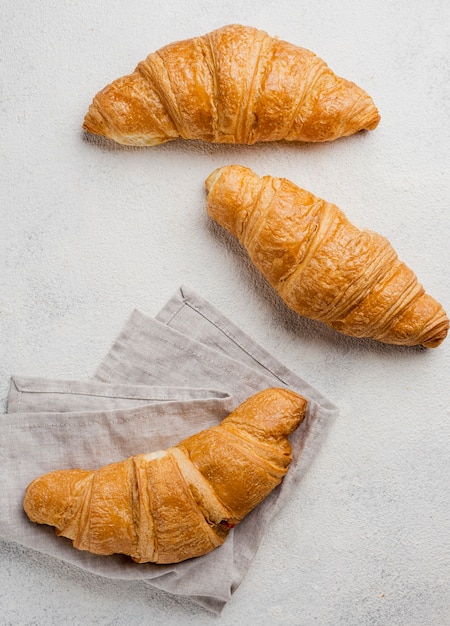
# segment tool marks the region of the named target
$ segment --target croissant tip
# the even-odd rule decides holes
[[[82,129],[87,132],[95,134],[95,131],[93,130],[92,129],[88,122],[85,120],[82,125]]]
[[[83,120],[82,129],[92,134],[101,135],[106,135],[104,128],[105,122],[101,114],[95,106],[91,105],[88,110]]]
[[[366,129],[367,130],[372,131],[376,129],[379,124],[381,120],[381,117],[378,111],[378,110],[375,109],[374,115],[371,121],[367,124]]]
[[[223,168],[224,167],[219,167],[210,174],[205,181],[205,185],[208,192],[210,191],[219,177]]]
[[[426,348],[436,348],[440,346],[446,338],[448,334],[449,326],[449,321],[447,320],[446,324],[443,324],[441,328],[435,331],[432,336],[427,339],[420,344]]]
[[[46,498],[43,498],[42,493],[43,488],[45,489],[46,485],[45,485],[42,477],[38,477],[29,484],[25,492],[25,495],[23,501],[23,509],[32,522],[41,523],[47,523]]]
[[[37,479],[36,479],[28,485],[26,489],[23,501],[23,507],[25,512],[31,520],[31,512],[33,500],[33,496],[34,486],[36,482]]]

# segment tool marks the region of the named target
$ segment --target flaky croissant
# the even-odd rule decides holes
[[[437,347],[448,334],[449,321],[441,305],[426,293],[414,274],[398,257],[392,246],[386,238],[372,231],[355,228],[337,206],[318,198],[285,179],[268,176],[260,177],[248,168],[237,165],[218,168],[207,179],[207,209],[210,216],[239,240],[248,252],[251,260],[288,306],[301,315],[324,322],[341,333],[357,337],[369,337],[386,343]]]
[[[94,471],[78,469],[54,471],[35,479],[27,488],[24,500],[24,509],[31,521],[55,526],[57,534],[73,540],[74,547],[102,555],[117,553],[131,556],[135,562],[174,563],[208,553],[224,542],[230,529],[237,524],[281,482],[291,463],[291,447],[287,437],[299,426],[305,414],[307,400],[292,391],[279,388],[270,388],[255,394],[240,405],[217,426],[200,432],[182,441],[176,446],[163,451],[137,455]]]
[[[170,44],[151,54],[137,66],[133,73],[115,80],[96,95],[84,120],[83,128],[88,132],[105,136],[121,144],[153,146],[179,137],[220,143],[243,144],[281,140],[309,142],[322,142],[353,134],[364,129],[374,129],[379,121],[379,114],[372,100],[366,92],[355,84],[335,75],[323,60],[310,51],[273,37],[255,28],[238,25],[228,25],[203,36]]]

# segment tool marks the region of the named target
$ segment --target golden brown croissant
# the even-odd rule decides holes
[[[307,402],[304,398],[287,389],[270,388],[255,394],[240,405],[217,426],[203,431],[164,451],[138,455],[93,471],[78,469],[55,471],[35,479],[27,488],[24,500],[24,510],[33,522],[55,526],[57,534],[73,540],[74,547],[103,555],[116,553],[130,555],[136,562],[173,563],[208,553],[224,542],[230,529],[237,524],[281,482],[291,462],[291,447],[287,437],[298,427],[304,416]]]
[[[355,84],[335,75],[323,60],[310,51],[273,37],[260,30],[240,25],[228,25],[203,36],[170,44],[151,54],[129,75],[119,78],[96,95],[84,120],[83,128],[91,133],[105,136],[121,144],[138,145],[156,145],[179,137],[209,142],[251,144],[256,142],[281,140],[311,142],[329,141],[377,126],[380,118],[377,110],[368,94]]]
[[[265,176],[261,178],[249,169],[238,165],[217,168],[207,179],[207,209],[210,216],[239,240],[247,250],[252,261],[288,306],[301,315],[322,321],[338,331],[351,336],[372,338],[386,343],[437,347],[448,333],[449,321],[441,305],[426,293],[411,270],[399,260],[395,251],[387,239],[376,233],[356,228],[336,206],[318,198],[285,179]]]

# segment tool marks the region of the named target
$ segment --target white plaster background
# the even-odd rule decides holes
[[[121,584],[96,577],[0,541],[0,625],[148,624],[281,624],[300,626],[443,626],[450,623],[449,435],[450,339],[436,350],[403,349],[340,337],[316,324],[294,319],[276,306],[266,288],[237,251],[210,229],[205,213],[203,181],[216,166],[237,161],[261,173],[284,176],[340,206],[355,223],[384,233],[432,294],[450,311],[449,265],[450,133],[450,4],[446,1],[332,0],[182,1],[111,0],[107,3],[16,0],[3,6],[0,25],[1,109],[1,189],[0,394],[4,409],[10,374],[81,378],[91,375],[134,307],[153,316],[181,283],[189,285],[221,309],[256,340],[333,400],[342,410],[323,452],[295,495],[274,520],[246,578],[219,619],[187,602],[134,583]],[[377,130],[325,145],[266,145],[250,147],[221,147],[179,142],[151,149],[105,148],[83,138],[81,120],[93,95],[109,81],[128,72],[150,52],[171,41],[201,34],[233,21],[255,26],[319,53],[337,73],[357,82],[372,95],[383,117]]]

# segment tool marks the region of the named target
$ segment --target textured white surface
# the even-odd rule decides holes
[[[90,377],[134,307],[153,316],[181,283],[191,286],[306,380],[326,393],[342,411],[322,454],[296,495],[275,520],[246,578],[219,619],[186,602],[136,584],[120,584],[98,578],[0,541],[0,624],[204,624],[375,625],[442,626],[450,623],[449,433],[450,339],[435,351],[389,347],[349,339],[281,311],[240,253],[209,226],[204,209],[203,179],[217,166],[237,161],[262,174],[280,175],[339,205],[355,223],[387,235],[403,260],[413,268],[429,292],[450,311],[449,265],[450,131],[450,5],[445,1],[391,3],[387,0],[306,2],[301,0],[249,3],[235,0],[158,3],[116,0],[106,3],[17,0],[3,7],[1,26],[2,201],[1,205],[0,390],[3,409],[11,374],[80,378]],[[171,41],[201,34],[232,21],[253,25],[317,52],[339,74],[357,82],[372,95],[383,117],[378,130],[325,145],[268,145],[249,147],[221,147],[179,142],[151,149],[108,148],[86,140],[79,126],[92,96],[109,81],[128,72],[150,52]]]

